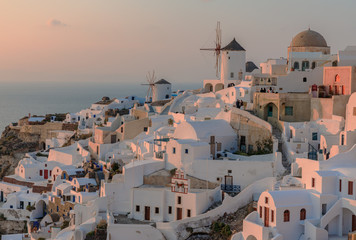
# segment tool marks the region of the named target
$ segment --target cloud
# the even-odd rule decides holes
[[[57,19],[51,18],[53,19],[49,19],[47,22],[47,26],[52,27],[63,27],[68,26],[68,25]]]

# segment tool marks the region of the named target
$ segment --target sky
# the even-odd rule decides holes
[[[173,83],[192,83],[215,77],[215,59],[212,53],[203,52],[198,49],[214,46],[216,22],[221,21],[223,47],[234,38],[246,49],[247,60],[251,60],[258,64],[269,58],[286,57],[288,46],[294,35],[310,27],[324,36],[333,54],[349,45],[356,45],[356,13],[356,1],[352,0],[241,0],[61,0],[0,0],[0,82],[84,82],[118,82],[133,84],[145,82],[147,72],[154,69],[157,76]]]

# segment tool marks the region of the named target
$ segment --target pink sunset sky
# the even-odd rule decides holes
[[[231,0],[85,0],[6,0],[1,2],[0,15],[0,81],[112,81],[136,83],[144,81],[147,72],[155,69],[158,76],[177,82],[200,82],[205,78],[215,78],[214,55],[200,52],[200,48],[213,46],[215,38],[215,28],[217,20],[221,22],[223,41],[223,46],[234,38],[247,50],[247,59],[254,61],[257,65],[268,58],[286,57],[288,46],[293,36],[309,27],[324,36],[333,54],[349,45],[356,45],[355,16],[356,1],[306,0],[295,1],[279,0],[257,1]]]

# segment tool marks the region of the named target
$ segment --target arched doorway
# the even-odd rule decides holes
[[[204,86],[205,92],[212,92],[213,90],[213,85],[209,83],[205,84],[205,88]]]
[[[269,103],[265,105],[264,110],[264,118],[267,122],[269,118],[276,118],[277,120],[278,116],[278,110],[277,106],[273,103]]]
[[[215,85],[215,92],[216,92],[220,90],[224,89],[224,85],[221,83],[219,83]]]

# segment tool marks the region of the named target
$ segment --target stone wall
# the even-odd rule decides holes
[[[74,203],[66,201],[64,202],[62,202],[62,198],[58,197],[54,197],[54,203],[53,201],[49,201],[47,207],[47,212],[50,213],[57,213],[61,216],[69,216],[69,213],[71,209],[74,209]],[[58,206],[58,210],[57,212],[57,208]]]
[[[3,221],[0,221],[0,235],[7,234],[11,234],[26,233],[26,221],[14,221],[7,220]]]

